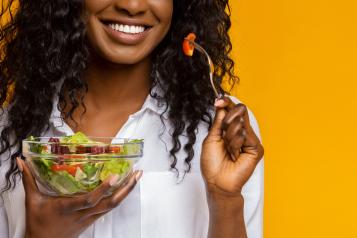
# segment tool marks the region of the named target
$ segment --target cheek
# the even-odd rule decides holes
[[[90,40],[93,40],[95,34],[96,28],[97,30],[99,26],[100,27],[98,23],[97,14],[101,12],[105,9],[111,4],[112,0],[99,0],[101,1],[95,0],[85,0],[84,4],[85,4],[84,20],[86,25],[87,35]]]
[[[168,28],[169,28],[171,23],[173,12],[173,1],[171,0],[152,0],[151,3],[151,7],[152,11],[156,17],[160,22],[162,24]]]
[[[85,7],[85,9],[88,15],[93,14],[99,12],[107,7],[113,1],[111,0],[86,0],[84,1]]]
[[[100,28],[99,23],[94,15],[89,15],[86,20],[86,33],[89,40],[92,45],[96,45],[96,41],[100,40],[96,38],[100,37],[101,34],[98,34],[98,32]]]

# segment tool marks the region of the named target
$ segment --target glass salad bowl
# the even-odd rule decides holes
[[[29,166],[31,171],[40,185],[41,192],[51,196],[74,196],[87,193],[93,190],[109,177],[115,175],[119,176],[117,184],[113,186],[113,190],[121,186],[126,179],[133,170],[133,167],[143,155],[143,150],[144,140],[128,139],[108,137],[88,137],[79,131],[76,135],[60,137],[30,137],[22,142],[23,154]]]

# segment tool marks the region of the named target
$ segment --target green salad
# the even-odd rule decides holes
[[[57,138],[50,138],[47,143],[30,143],[29,151],[31,152],[30,158],[35,173],[39,180],[44,182],[44,185],[48,186],[58,194],[63,195],[71,195],[81,193],[89,192],[93,190],[110,176],[115,174],[119,175],[119,181],[127,176],[131,171],[134,160],[129,158],[142,153],[142,140],[130,140],[125,143],[119,144],[110,144],[94,141],[88,138],[85,134],[79,132],[73,135]],[[36,137],[29,137],[26,141],[37,141]],[[125,158],[126,154],[129,157]]]

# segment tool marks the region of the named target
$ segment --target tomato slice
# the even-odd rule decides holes
[[[77,168],[81,168],[82,170],[82,166],[80,164],[74,165],[68,165],[62,164],[64,165],[56,164],[51,166],[51,170],[55,172],[61,171],[65,171],[72,175],[73,176],[75,176],[77,169]]]
[[[191,57],[193,55],[194,51],[194,44],[191,42],[194,42],[196,38],[196,35],[193,33],[189,33],[185,38],[183,42],[183,50],[184,54]]]
[[[113,153],[117,154],[120,153],[121,149],[120,146],[109,146],[108,151],[108,153]]]

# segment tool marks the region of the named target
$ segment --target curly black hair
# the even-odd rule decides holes
[[[82,72],[87,68],[89,53],[85,25],[81,17],[84,10],[84,0],[8,0],[6,5],[2,0],[1,18],[6,14],[10,15],[10,21],[1,27],[0,42],[0,103],[2,111],[1,120],[7,122],[1,132],[0,155],[10,152],[7,159],[11,160],[10,167],[6,175],[6,185],[1,191],[9,190],[16,185],[16,176],[19,172],[16,163],[16,157],[21,156],[21,141],[30,135],[39,136],[49,128],[49,120],[53,107],[53,100],[56,95],[58,82],[63,82],[59,95],[58,109],[62,111],[66,107],[64,98],[68,96],[71,110],[64,116],[72,118],[72,114],[77,107],[83,104],[83,98],[88,89],[86,84],[82,77]],[[228,78],[233,85],[239,78],[234,75],[234,62],[229,56],[232,46],[228,32],[231,26],[228,0],[174,0],[174,10],[171,28],[165,38],[152,54],[152,69],[151,76],[153,83],[152,88],[157,85],[165,91],[163,95],[156,94],[151,90],[150,95],[166,105],[166,110],[170,122],[173,126],[172,138],[173,146],[170,151],[172,158],[171,168],[175,170],[177,161],[176,153],[183,148],[187,155],[185,159],[188,173],[191,167],[190,163],[194,155],[193,145],[195,144],[198,124],[202,121],[211,126],[212,122],[212,116],[210,112],[215,97],[210,86],[206,59],[197,53],[191,58],[186,57],[182,52],[181,47],[183,38],[190,32],[195,32],[199,43],[205,48],[210,55],[216,67],[215,76],[220,83],[223,78]],[[178,137],[185,133],[188,138],[187,144],[182,145]],[[16,3],[18,7],[14,10]]]

